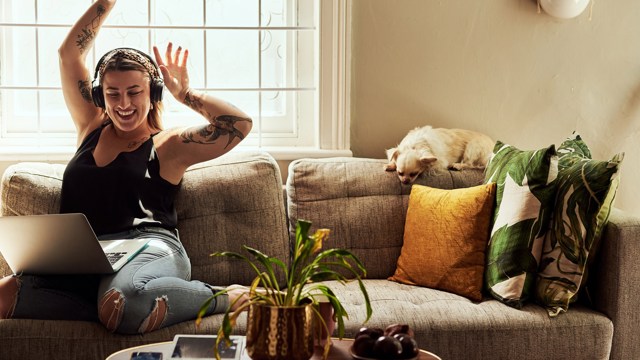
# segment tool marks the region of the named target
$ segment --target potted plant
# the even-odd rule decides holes
[[[252,344],[253,337],[276,330],[262,331],[253,331],[252,322],[257,323],[263,316],[258,315],[264,311],[282,311],[286,309],[302,308],[306,316],[307,327],[314,320],[316,325],[311,331],[290,331],[292,337],[299,337],[304,332],[305,349],[291,349],[300,345],[290,344],[286,346],[299,357],[308,359],[313,353],[313,340],[325,340],[324,358],[329,354],[331,330],[318,309],[321,301],[329,302],[340,338],[344,337],[344,317],[348,318],[347,312],[334,292],[325,284],[320,282],[327,280],[336,280],[343,284],[349,281],[357,281],[365,301],[367,317],[365,321],[369,321],[372,311],[367,291],[362,281],[366,274],[366,270],[360,260],[348,250],[340,249],[332,249],[322,250],[323,243],[328,237],[329,229],[319,229],[312,235],[308,235],[311,225],[309,221],[299,220],[296,224],[295,240],[290,263],[286,264],[281,260],[267,255],[251,247],[242,246],[251,258],[235,252],[216,252],[210,256],[223,256],[239,259],[247,263],[256,272],[256,276],[247,292],[248,299],[235,310],[229,310],[224,314],[222,325],[219,330],[216,347],[216,355],[219,360],[217,350],[221,340],[228,341],[238,316],[245,310],[249,310],[247,329],[247,350],[253,359],[289,359],[296,358],[286,356],[286,351],[280,351],[281,356],[255,354],[263,345],[258,342],[270,340],[261,339]],[[195,323],[199,324],[207,309],[215,297],[225,294],[227,290],[223,290],[216,293],[204,303],[199,312]],[[283,274],[285,286],[280,287],[278,274]],[[306,357],[309,339],[311,339],[311,353]],[[270,344],[273,351],[275,344]]]

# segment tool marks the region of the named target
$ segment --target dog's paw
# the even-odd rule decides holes
[[[391,172],[392,171],[396,171],[396,167],[397,168],[395,163],[389,163],[384,166],[384,170],[387,171]]]
[[[454,164],[450,164],[449,169],[461,171],[461,170],[470,168],[470,166],[466,164],[462,163],[452,163]]]

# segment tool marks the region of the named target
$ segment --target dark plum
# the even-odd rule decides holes
[[[418,345],[415,339],[411,336],[407,334],[403,333],[399,333],[392,336],[399,341],[402,347],[402,351],[401,358],[404,359],[408,359],[416,357],[418,355],[419,349]]]
[[[358,338],[357,336],[352,346],[352,352],[356,355],[369,358],[375,357],[374,350],[374,345],[376,340],[370,337],[365,334],[361,334]]]
[[[395,359],[399,358],[402,353],[402,346],[399,340],[390,336],[380,336],[375,342],[373,347],[373,351],[375,355],[375,358],[388,360],[389,359]]]

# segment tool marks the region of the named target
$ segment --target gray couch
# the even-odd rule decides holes
[[[551,320],[543,308],[531,303],[518,311],[489,298],[476,304],[462,297],[438,290],[399,284],[386,280],[394,271],[402,244],[404,223],[410,187],[400,185],[395,175],[382,171],[384,160],[351,158],[305,159],[291,162],[284,197],[280,171],[275,160],[265,153],[232,153],[214,161],[201,164],[190,169],[185,176],[177,203],[181,238],[192,260],[192,276],[215,285],[247,284],[254,276],[245,265],[229,259],[212,259],[207,255],[216,250],[239,250],[243,243],[288,261],[291,224],[298,219],[310,220],[314,226],[332,229],[329,246],[351,249],[365,264],[369,275],[366,283],[375,313],[367,326],[383,327],[392,323],[408,323],[414,328],[419,345],[447,359],[640,359],[640,318],[636,296],[640,293],[640,263],[635,260],[640,252],[640,219],[620,211],[614,211],[607,226],[597,262],[591,275],[592,305],[574,304],[567,313]],[[53,359],[101,359],[120,349],[141,344],[171,340],[176,333],[215,333],[221,321],[221,315],[207,317],[199,328],[189,321],[143,335],[125,336],[109,333],[98,323],[37,320],[0,320],[0,359],[46,358]],[[57,212],[63,164],[22,163],[9,167],[3,177],[1,192],[1,212],[3,216]],[[365,315],[363,300],[356,286],[332,284],[351,316],[347,322],[347,336],[353,336],[362,325]],[[418,183],[441,188],[468,187],[482,182],[482,173],[478,171],[452,172],[418,179]],[[246,328],[246,320],[242,317],[235,331],[241,335]],[[0,275],[10,274],[9,270],[0,257]]]

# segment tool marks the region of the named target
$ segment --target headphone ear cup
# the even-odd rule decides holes
[[[157,78],[152,81],[151,86],[150,92],[151,102],[154,103],[160,102],[162,100],[163,96],[164,83],[162,79]]]
[[[103,90],[101,85],[96,85],[92,87],[91,94],[93,102],[95,106],[101,108],[105,108],[105,104]]]

